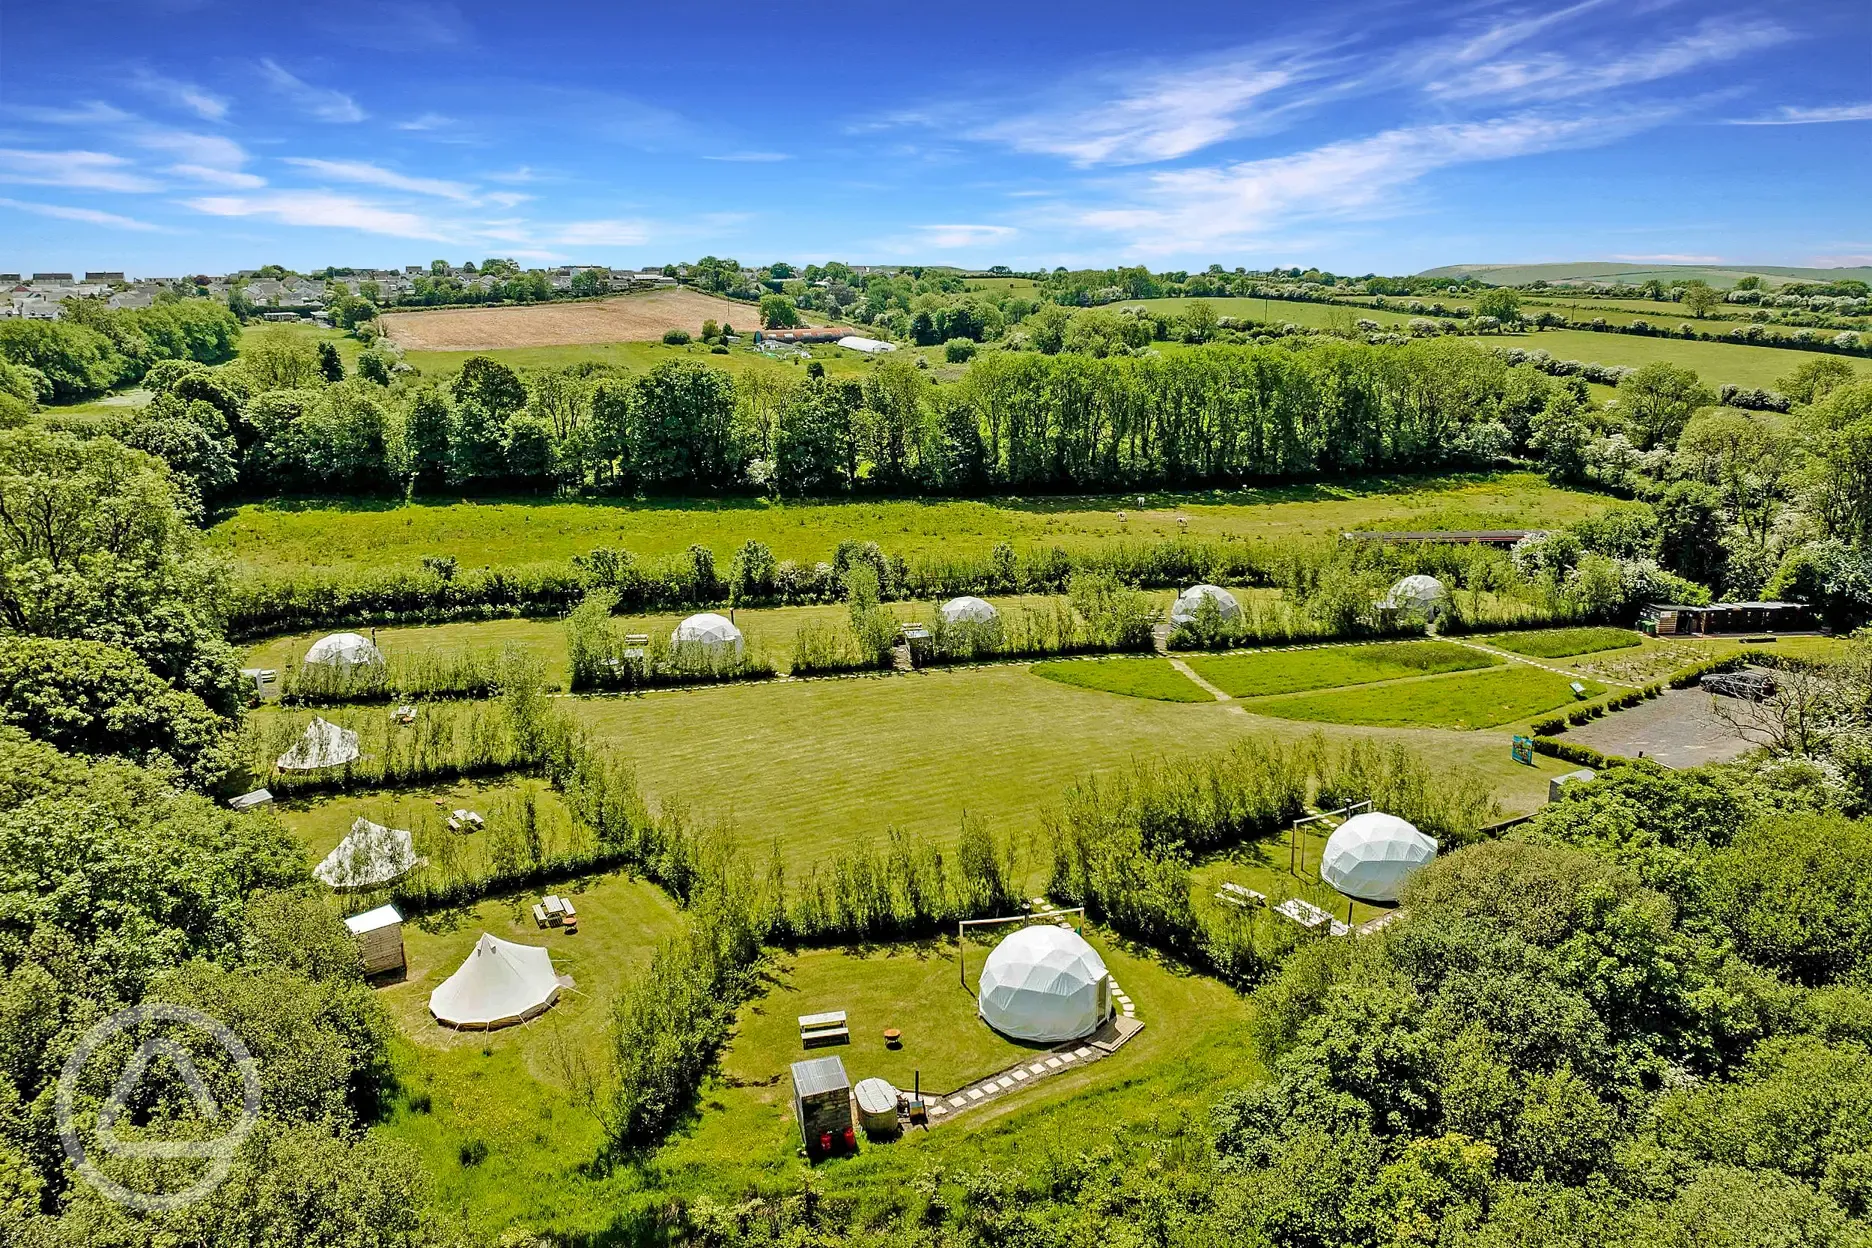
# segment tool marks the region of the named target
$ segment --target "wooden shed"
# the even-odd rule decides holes
[[[1718,603],[1707,606],[1672,604],[1646,604],[1640,611],[1638,622],[1642,631],[1659,636],[1682,635],[1719,635],[1810,631],[1813,627],[1811,612],[1804,604],[1775,601]]]
[[[815,1161],[830,1155],[857,1151],[852,1105],[852,1087],[841,1060],[835,1056],[793,1063],[791,1068],[796,1116],[808,1158]]]
[[[365,975],[371,976],[400,972],[406,969],[405,951],[401,934],[402,917],[393,905],[386,904],[372,910],[346,918],[346,925],[358,943],[363,960]]]

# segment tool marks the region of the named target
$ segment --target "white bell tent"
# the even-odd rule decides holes
[[[1396,902],[1407,879],[1436,856],[1439,843],[1402,818],[1385,812],[1369,811],[1350,818],[1330,835],[1324,848],[1320,866],[1321,879],[1343,895],[1368,902]]]
[[[981,598],[972,596],[961,596],[949,600],[941,605],[939,612],[944,624],[951,626],[964,625],[987,626],[997,622],[1000,615],[994,606]]]
[[[329,635],[314,643],[305,655],[304,664],[348,669],[352,667],[382,665],[385,660],[381,650],[369,639],[359,634],[347,632]]]
[[[460,1029],[489,1030],[522,1022],[543,1012],[556,1001],[561,985],[546,949],[504,941],[484,932],[461,967],[430,994],[429,1009],[439,1023]]]
[[[1110,976],[1100,956],[1084,939],[1066,927],[1038,925],[1021,929],[1002,940],[986,959],[978,983],[978,1007],[981,1017],[994,1029],[1015,1039],[1049,1043],[1077,1039],[1097,1029],[1111,1010]]]
[[[1442,583],[1432,576],[1421,574],[1413,574],[1398,581],[1387,591],[1380,604],[1382,609],[1414,613],[1431,619],[1442,613],[1448,606],[1448,593]]]
[[[411,831],[390,828],[360,817],[353,824],[349,833],[312,871],[316,878],[334,889],[363,889],[384,885],[407,873],[417,865]]]
[[[1209,600],[1215,603],[1223,620],[1235,620],[1241,616],[1241,608],[1236,599],[1227,590],[1207,583],[1193,586],[1181,592],[1172,607],[1171,622],[1173,626],[1181,626],[1193,623],[1204,601]]]
[[[700,613],[684,619],[672,633],[672,644],[678,648],[701,647],[711,655],[732,655],[739,657],[745,648],[742,632],[727,618],[715,613]]]
[[[344,765],[359,759],[358,733],[334,724],[320,717],[315,717],[292,747],[277,759],[276,764],[281,771],[309,771]]]

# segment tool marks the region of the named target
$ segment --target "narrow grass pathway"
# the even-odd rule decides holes
[[[1186,662],[1179,658],[1172,657],[1169,661],[1172,668],[1210,694],[1219,702],[1229,702],[1233,700],[1230,694],[1209,682],[1194,671]]]
[[[1514,652],[1486,645],[1482,643],[1455,637],[1441,637],[1440,639],[1489,655],[1524,664],[1578,681],[1591,681],[1621,689],[1629,689],[1639,687],[1602,676],[1596,676],[1573,669],[1563,668],[1540,662],[1531,657]]]

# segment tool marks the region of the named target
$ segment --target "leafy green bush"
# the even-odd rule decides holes
[[[575,691],[624,691],[769,678],[775,673],[771,662],[749,650],[718,649],[701,643],[678,643],[662,633],[650,634],[644,644],[631,643],[623,625],[611,618],[618,599],[614,590],[593,590],[567,618],[567,634],[570,663],[570,688]]]
[[[672,328],[664,332],[662,336],[662,341],[665,345],[678,346],[688,345],[691,341],[691,335],[685,330]]]
[[[288,706],[325,706],[349,703],[487,698],[499,688],[500,655],[484,650],[432,650],[413,653],[393,653],[384,663],[350,665],[298,664],[288,669],[281,683],[281,704]]]

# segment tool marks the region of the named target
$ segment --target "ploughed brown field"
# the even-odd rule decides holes
[[[658,340],[671,328],[698,333],[706,320],[736,324],[748,331],[758,326],[758,310],[751,305],[686,290],[662,290],[583,302],[476,308],[443,308],[383,314],[382,322],[389,337],[406,350],[456,351]]]

